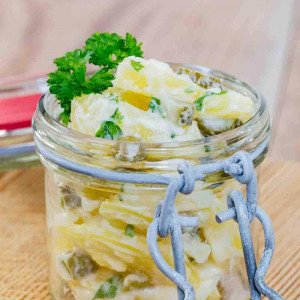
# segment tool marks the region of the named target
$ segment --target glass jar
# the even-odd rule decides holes
[[[146,238],[147,228],[153,219],[156,206],[164,197],[166,186],[158,185],[124,183],[96,178],[65,169],[39,153],[40,158],[46,168],[46,199],[50,260],[50,289],[53,298],[57,300],[75,299],[80,300],[89,300],[101,298],[130,299],[138,300],[177,299],[176,286],[160,272],[152,260],[147,247]],[[196,66],[170,64],[174,70],[183,66],[222,79],[224,87],[236,90],[252,98],[255,108],[255,114],[247,123],[233,130],[199,140],[151,144],[107,140],[85,135],[67,128],[59,123],[60,107],[54,95],[46,94],[40,100],[33,123],[36,142],[60,156],[78,164],[122,172],[162,174],[176,177],[178,161],[185,159],[192,165],[204,164],[225,159],[239,150],[252,151],[256,149],[270,136],[270,120],[265,101],[259,93],[245,83],[222,72]],[[227,193],[234,188],[244,192],[244,187],[224,172],[218,172],[204,177],[203,181],[197,181],[193,193],[189,195],[178,194],[176,201],[176,207],[180,215],[197,216],[199,220],[198,227],[182,230],[187,274],[187,278],[195,289],[196,299],[222,299],[237,300],[250,299],[242,248],[237,224],[233,220],[220,224],[216,223],[215,216],[218,212],[227,210]],[[158,238],[159,247],[166,261],[173,267],[171,242],[169,237],[164,239]],[[252,233],[256,250],[257,249],[258,233],[256,223],[252,222]],[[257,170],[267,151],[267,147],[253,162]]]
[[[24,79],[19,80],[3,82],[0,83],[0,172],[13,169],[35,166],[40,163],[35,151],[33,139],[33,134],[31,126],[31,119],[34,113],[38,101],[42,94],[47,91],[46,78],[38,77],[26,80]]]

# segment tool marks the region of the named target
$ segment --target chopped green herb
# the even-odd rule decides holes
[[[100,94],[108,88],[113,86],[112,82],[115,77],[113,74],[113,70],[125,57],[132,56],[142,57],[143,53],[141,49],[141,43],[138,45],[136,40],[131,34],[127,33],[125,39],[115,33],[111,34],[107,33],[95,33],[86,41],[86,45],[81,49],[77,49],[72,52],[67,52],[65,56],[57,58],[54,61],[57,67],[57,71],[47,74],[49,78],[47,82],[50,88],[50,92],[55,95],[64,111],[61,114],[62,122],[67,125],[70,121],[71,105],[73,98],[85,94],[89,94],[93,93]],[[86,75],[86,67],[89,62],[100,67],[99,71],[89,78]]]
[[[118,103],[119,101],[119,99],[117,95],[111,94],[110,93],[109,98],[110,100],[115,102]]]
[[[171,136],[172,139],[174,139],[176,135],[175,133],[172,133]]]
[[[122,203],[123,199],[123,198],[121,194],[118,195],[119,201],[121,201]]]
[[[227,93],[227,91],[221,91],[220,93],[208,92],[206,92],[203,96],[199,98],[194,102],[196,110],[199,111],[201,111],[203,106],[203,102],[206,97],[213,95],[222,95]]]
[[[134,230],[134,226],[130,224],[129,223],[126,227],[125,232],[126,235],[130,237],[134,237],[135,236],[135,232],[132,230]]]
[[[160,104],[161,106],[161,100],[155,97],[152,97],[152,98],[149,104],[149,109],[147,109],[153,112],[158,112],[162,115],[163,115],[162,112]]]
[[[141,64],[141,63],[137,61],[131,60],[131,66],[135,69],[133,70],[138,71],[142,69],[143,68],[145,67]]]
[[[122,183],[120,186],[121,193],[122,192],[124,192],[125,183]]]
[[[119,112],[119,108],[116,108],[115,113],[114,111],[113,115],[110,116],[112,120],[118,122],[116,123],[121,123],[124,118],[124,117],[120,111]]]
[[[191,88],[186,88],[185,91],[185,93],[192,93],[195,91]]]
[[[93,299],[93,300],[101,298],[115,298],[117,294],[117,293],[121,291],[122,285],[121,278],[119,277],[111,277],[111,278],[102,284],[96,293]]]
[[[98,137],[108,139],[115,140],[122,136],[123,134],[122,129],[116,124],[112,121],[104,121],[98,131],[97,131],[95,136]]]

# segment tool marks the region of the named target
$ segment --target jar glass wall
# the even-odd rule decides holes
[[[149,253],[146,240],[147,228],[153,219],[156,206],[164,197],[166,186],[158,185],[124,183],[95,178],[70,171],[59,166],[40,154],[40,158],[46,167],[46,200],[49,237],[50,267],[50,288],[54,299],[59,300],[71,299],[82,300],[93,300],[96,294],[99,298],[132,299],[177,299],[176,286],[158,270]],[[270,119],[263,98],[249,86],[226,74],[205,68],[192,66],[184,66],[223,79],[224,88],[234,89],[251,97],[256,109],[254,116],[247,123],[233,130],[199,140],[158,144],[146,144],[105,140],[81,134],[59,124],[58,119],[61,111],[57,101],[53,95],[47,94],[40,101],[34,120],[35,141],[62,157],[82,165],[91,166],[122,172],[162,174],[176,177],[178,161],[185,159],[192,165],[204,164],[224,159],[239,150],[253,151],[268,138],[270,129]],[[197,216],[199,220],[198,227],[182,230],[187,274],[187,278],[194,287],[197,299],[250,299],[241,243],[237,224],[233,220],[219,225],[215,220],[216,214],[227,209],[227,195],[230,190],[237,189],[244,193],[244,187],[222,171],[205,177],[202,181],[197,181],[193,193],[189,195],[179,194],[176,200],[176,207],[180,215]],[[158,244],[165,259],[172,267],[173,261],[170,238],[162,239],[158,238]],[[256,169],[265,157],[266,148],[254,162]],[[252,225],[254,242],[257,246],[258,234],[255,224]],[[173,64],[174,69],[180,66]]]

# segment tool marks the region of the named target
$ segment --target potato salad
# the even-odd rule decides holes
[[[61,122],[74,131],[94,138],[129,142],[124,152],[105,154],[113,161],[141,162],[147,159],[147,153],[140,153],[139,144],[159,144],[199,140],[237,128],[248,121],[254,115],[254,106],[251,98],[238,92],[224,87],[222,80],[185,67],[174,70],[167,63],[152,59],[143,58],[141,47],[129,33],[123,38],[116,34],[96,33],[88,39],[84,47],[55,60],[58,70],[49,74],[50,92],[56,96],[62,108]],[[88,178],[82,179],[60,170],[47,172],[47,190],[46,194],[51,264],[50,286],[53,298],[57,300],[75,299],[80,300],[108,299],[123,300],[148,300],[177,299],[177,287],[161,273],[151,258],[146,241],[147,230],[154,217],[156,207],[164,197],[165,187],[126,183],[90,182]],[[199,223],[197,227],[181,229],[183,241],[187,278],[194,288],[197,300],[213,300],[222,299],[237,300],[250,299],[243,262],[243,253],[237,224],[233,220],[219,225],[215,220],[215,214],[227,209],[227,194],[233,188],[240,189],[233,179],[221,180],[212,181],[197,181],[193,193],[189,195],[179,194],[176,200],[176,209],[180,215],[198,217]],[[174,268],[170,237],[163,239],[158,237],[158,244],[165,260]],[[88,63],[99,66],[99,70],[90,74],[85,70]],[[171,176],[177,176],[176,170],[170,172]]]

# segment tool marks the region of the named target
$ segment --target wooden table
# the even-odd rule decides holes
[[[49,300],[50,298],[47,286],[47,256],[44,196],[43,169],[39,167],[31,169],[1,173],[0,178],[0,294],[0,300]],[[267,160],[263,165],[260,179],[262,183],[260,204],[269,214],[273,221],[276,238],[276,252],[267,277],[267,283],[282,294],[286,300],[300,299],[300,171],[300,162]]]

